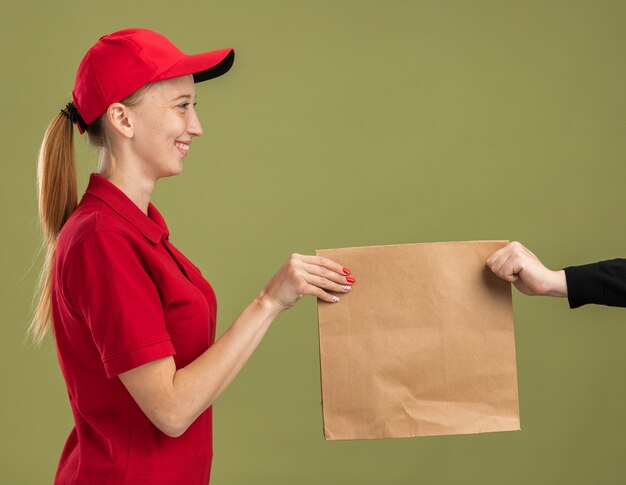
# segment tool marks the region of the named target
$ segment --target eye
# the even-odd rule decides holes
[[[185,109],[187,109],[187,107],[190,103],[188,102],[184,102],[186,103],[183,103],[177,106]],[[197,105],[197,102],[195,102],[193,103],[194,107]]]

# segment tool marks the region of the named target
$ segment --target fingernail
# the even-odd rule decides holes
[[[351,287],[350,285],[343,284],[345,285],[342,285],[342,288],[347,291],[348,291],[352,288]]]
[[[346,279],[349,283],[353,283],[357,280],[354,278],[350,277],[346,277]]]
[[[347,275],[351,274],[350,273],[350,270],[346,268],[343,268],[343,273]]]
[[[338,302],[339,300],[339,298],[337,296],[333,295],[332,298],[333,302]]]

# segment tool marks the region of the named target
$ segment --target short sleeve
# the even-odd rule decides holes
[[[64,266],[63,275],[65,294],[69,304],[84,320],[89,329],[109,378],[151,361],[175,354],[175,350],[166,328],[163,308],[158,289],[146,266],[146,256],[141,254],[141,248],[129,238],[117,232],[106,230],[98,230],[86,236],[69,250]]]

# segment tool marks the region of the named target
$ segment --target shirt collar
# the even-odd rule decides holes
[[[104,202],[130,223],[134,225],[147,239],[156,244],[160,241],[164,234],[169,239],[169,231],[166,222],[152,202],[148,204],[147,215],[120,189],[107,179],[98,173],[94,172],[90,174],[89,181],[86,191]]]

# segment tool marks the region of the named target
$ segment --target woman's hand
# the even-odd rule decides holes
[[[261,292],[260,297],[276,308],[277,312],[281,312],[292,307],[302,296],[309,294],[328,302],[340,301],[338,297],[330,294],[326,290],[345,293],[351,290],[351,284],[357,280],[348,276],[351,272],[339,264],[323,256],[310,256],[293,253],[267,284]]]
[[[495,252],[485,262],[492,272],[501,278],[514,284],[517,289],[527,295],[567,297],[567,287],[564,270],[553,271],[545,267],[537,257],[537,256],[517,241],[512,242]]]

